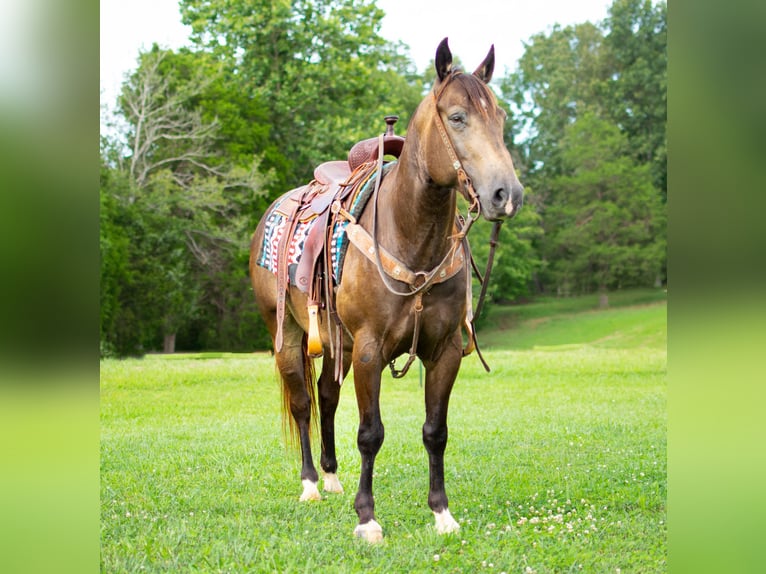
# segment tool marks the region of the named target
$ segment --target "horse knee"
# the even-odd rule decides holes
[[[329,404],[338,404],[340,395],[340,385],[331,377],[326,375],[325,371],[323,370],[317,384],[319,397],[323,401]]]
[[[360,453],[364,455],[370,455],[375,456],[379,450],[384,440],[384,425],[379,421],[377,424],[360,425],[358,432],[357,442]]]
[[[443,454],[446,447],[448,436],[447,424],[439,425],[426,423],[423,426],[422,432],[423,442],[429,454]]]

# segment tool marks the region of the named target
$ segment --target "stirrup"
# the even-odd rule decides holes
[[[308,357],[315,358],[322,356],[323,352],[323,348],[319,332],[318,321],[318,304],[309,304],[308,307],[309,323],[309,327],[307,349]]]

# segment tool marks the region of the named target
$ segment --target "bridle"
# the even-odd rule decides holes
[[[445,78],[437,91],[432,92],[432,101],[434,122],[444,144],[453,169],[456,171],[458,182],[458,189],[469,204],[469,220],[471,223],[481,215],[481,206],[478,195],[475,190],[471,180],[464,168],[454,149],[451,139],[446,131],[445,125],[439,113],[438,107],[438,103],[447,86],[453,78],[461,74],[460,70],[455,69]]]
[[[472,225],[481,216],[481,206],[478,195],[454,148],[438,110],[438,103],[447,86],[453,78],[463,72],[454,69],[442,82],[438,89],[432,92],[432,99],[434,122],[446,149],[447,154],[457,175],[458,189],[469,204],[467,217],[456,214],[456,233],[451,236],[452,242],[451,247],[438,265],[428,272],[409,272],[416,279],[408,283],[410,291],[399,291],[393,280],[402,281],[386,269],[381,258],[381,247],[378,241],[377,230],[377,208],[379,191],[383,175],[384,140],[382,133],[379,138],[379,150],[377,164],[377,174],[372,199],[373,206],[372,229],[372,245],[374,252],[374,261],[381,279],[389,292],[402,297],[414,297],[415,322],[412,342],[407,361],[401,369],[396,370],[393,359],[389,365],[393,376],[398,379],[404,376],[416,357],[419,333],[421,325],[422,297],[433,285],[451,278],[455,273],[449,275],[443,272],[451,263],[461,246],[465,246],[463,250],[468,254],[481,286],[481,290],[475,315],[471,309],[470,284],[470,269],[467,275],[468,303],[470,328],[469,333],[469,348],[475,348],[482,363],[488,372],[489,368],[476,344],[473,318],[479,315],[485,298],[499,232],[502,221],[495,222],[490,241],[490,250],[484,276],[480,275],[469,250],[466,237]],[[464,355],[471,351],[464,351]]]

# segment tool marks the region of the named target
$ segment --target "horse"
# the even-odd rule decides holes
[[[284,415],[300,442],[302,494],[299,501],[320,500],[319,477],[311,455],[310,428],[315,425],[318,398],[323,484],[325,492],[344,492],[338,477],[334,433],[334,419],[342,381],[352,367],[359,418],[357,442],[361,458],[361,470],[354,506],[359,519],[353,534],[372,543],[383,540],[383,531],[374,514],[373,473],[375,458],[385,438],[379,403],[383,370],[388,364],[396,376],[394,360],[409,352],[408,365],[417,355],[425,369],[425,418],[421,436],[429,458],[428,504],[434,515],[436,532],[446,534],[461,528],[450,512],[444,481],[444,454],[448,438],[447,415],[450,396],[464,353],[463,328],[470,330],[470,266],[453,260],[466,261],[468,222],[457,214],[459,193],[469,202],[469,222],[481,217],[496,222],[514,217],[523,204],[523,191],[502,136],[506,116],[488,85],[494,69],[494,44],[474,73],[465,73],[453,64],[447,37],[436,48],[434,84],[411,117],[397,160],[387,162],[383,176],[383,143],[379,148],[374,195],[358,217],[352,217],[354,232],[367,237],[366,250],[356,242],[346,250],[339,281],[331,286],[322,307],[331,306],[335,323],[312,307],[306,291],[291,283],[279,282],[279,273],[263,265],[265,222],[279,200],[275,201],[258,224],[251,243],[250,274],[257,305],[274,342],[274,356],[281,383]],[[308,350],[311,331],[324,361],[316,384],[312,355]],[[386,262],[393,259],[395,272]]]

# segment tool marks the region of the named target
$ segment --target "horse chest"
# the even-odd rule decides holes
[[[366,281],[350,282],[340,287],[337,294],[337,308],[341,320],[352,336],[359,332],[373,333],[384,337],[393,350],[401,350],[402,345],[408,346],[412,340],[417,312],[416,307],[418,298],[413,296],[403,297],[387,293],[380,283],[368,275]],[[465,315],[465,281],[461,273],[447,283],[436,285],[422,296],[422,309],[420,313],[420,336],[422,341],[437,343],[450,337],[458,330]]]

